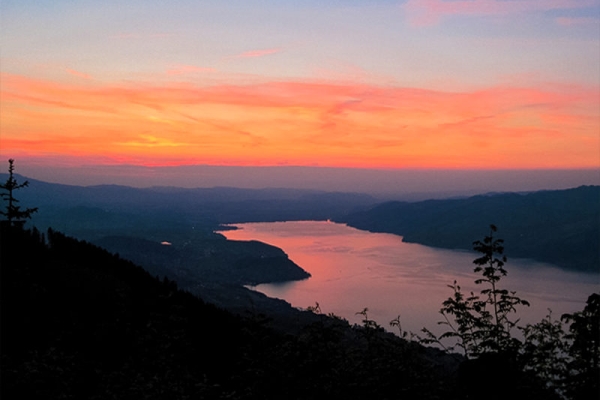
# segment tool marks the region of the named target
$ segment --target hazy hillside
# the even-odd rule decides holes
[[[376,199],[366,194],[354,193],[342,193],[293,189],[244,189],[223,187],[190,189],[167,187],[137,188],[113,185],[90,186],[88,187],[53,184],[15,175],[19,182],[27,179],[30,183],[29,188],[18,195],[24,205],[33,204],[40,209],[33,222],[45,226],[56,226],[56,222],[70,221],[73,227],[65,227],[68,232],[78,223],[85,224],[85,219],[102,219],[109,218],[126,220],[129,224],[148,225],[150,216],[153,220],[171,224],[182,220],[188,225],[206,226],[211,230],[221,223],[242,222],[258,222],[307,219],[321,220],[336,217],[377,203]],[[125,222],[116,225],[113,220],[109,225],[116,229]],[[74,218],[64,218],[71,212],[75,213]],[[0,174],[0,181],[6,179],[7,174]],[[147,220],[140,222],[140,217]]]
[[[376,199],[364,194],[326,192],[290,189],[267,189],[257,190],[228,188],[190,189],[159,187],[142,189],[110,185],[86,187],[52,184],[30,179],[30,187],[18,194],[23,206],[39,207],[39,212],[33,216],[32,223],[42,229],[53,227],[82,239],[97,241],[107,236],[143,238],[155,242],[168,241],[180,247],[192,239],[201,247],[219,236],[213,233],[222,223],[292,220],[320,220],[331,219],[361,229],[402,235],[405,241],[445,248],[470,249],[470,243],[485,234],[488,226],[493,223],[499,227],[499,235],[505,240],[507,256],[534,259],[577,271],[600,272],[600,186],[584,186],[574,189],[525,193],[505,193],[481,195],[460,199],[449,199],[414,202],[388,202],[378,205]]]
[[[579,271],[600,272],[600,186],[583,186],[575,189],[555,191],[543,191],[523,194],[515,193],[494,194],[475,196],[464,199],[434,200],[411,203],[401,202],[388,202],[364,211],[353,213],[336,220],[360,229],[402,235],[405,241],[444,248],[469,249],[472,242],[483,235],[490,223],[499,227],[498,237],[505,239],[505,251],[508,257],[518,257],[529,258],[554,264],[558,266]]]

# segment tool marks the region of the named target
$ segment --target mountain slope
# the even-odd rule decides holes
[[[490,223],[499,227],[498,237],[505,239],[506,254],[510,257],[532,258],[539,261],[551,263],[567,269],[590,272],[600,272],[600,186],[583,186],[578,188],[555,191],[543,191],[525,194],[511,193],[474,196],[466,199],[434,200],[413,203],[399,202],[390,202],[378,205],[368,210],[349,214],[336,220],[360,229],[402,235],[405,241],[443,248],[470,249],[469,244],[485,233]]]
[[[234,316],[178,289],[173,282],[153,278],[141,268],[90,244],[50,231],[47,240],[37,232],[8,229],[1,223],[2,231],[0,237],[1,273],[0,304],[2,399],[79,399],[132,398],[161,399],[170,398],[251,399],[301,399],[322,397],[333,399],[392,398],[401,391],[404,396],[414,399],[455,398],[454,374],[457,361],[443,353],[406,342],[390,334],[373,332],[351,327],[345,322],[311,314],[313,323],[300,328],[297,335],[284,334],[266,325],[264,316],[253,315],[248,320]]]
[[[309,219],[328,219],[375,204],[377,200],[369,195],[358,193],[343,193],[309,190],[276,188],[264,189],[248,189],[221,187],[191,189],[166,187],[137,188],[114,185],[105,185],[84,187],[49,183],[15,175],[19,182],[27,180],[31,183],[27,190],[18,195],[24,206],[32,204],[39,208],[39,213],[33,217],[46,226],[58,226],[54,223],[64,218],[64,213],[73,209],[98,209],[113,213],[121,213],[132,217],[148,219],[149,217],[158,218],[164,221],[184,221],[191,225],[198,224],[215,229],[220,223],[247,222],[258,222]],[[0,173],[0,181],[4,180],[7,174]]]

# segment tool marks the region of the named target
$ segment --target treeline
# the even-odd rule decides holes
[[[372,398],[449,399],[478,398],[579,399],[598,398],[600,375],[600,295],[592,293],[583,311],[561,317],[570,325],[566,334],[560,322],[549,317],[537,324],[520,327],[511,314],[529,303],[499,284],[504,275],[503,240],[495,237],[496,227],[492,225],[490,235],[472,244],[479,254],[474,271],[482,276],[474,282],[484,286],[479,295],[463,293],[456,282],[450,286],[455,293],[443,303],[441,313],[448,330],[439,337],[425,329],[425,337],[407,341],[387,332],[368,317],[368,309],[362,310],[363,326],[352,326],[335,315],[323,315],[317,305],[306,311],[310,317],[293,331],[276,329],[268,323],[268,317],[251,311],[246,316],[234,315],[179,289],[175,282],[150,275],[146,270],[87,242],[76,240],[50,228],[46,234],[22,228],[35,209],[20,208],[12,190],[28,186],[14,181],[11,161],[10,178],[0,187],[9,201],[0,226],[0,364],[2,375],[0,394],[3,399],[209,398],[222,399],[305,399],[312,398],[355,399]],[[443,346],[446,339],[456,340],[451,346],[462,349],[464,356],[424,347],[420,343],[436,343]],[[525,339],[522,343],[510,333],[513,328],[522,329]],[[389,323],[400,328],[400,318]]]
[[[178,288],[174,282],[152,276],[142,268],[86,242],[79,241],[52,230],[46,234],[1,224],[1,259],[1,398],[57,399],[152,398],[302,399],[319,397],[353,399],[369,398],[458,399],[482,395],[491,382],[499,387],[484,397],[525,395],[530,399],[561,398],[535,368],[524,369],[504,357],[508,354],[491,347],[473,360],[422,346],[414,341],[407,341],[388,333],[368,318],[365,308],[363,326],[351,326],[339,317],[322,315],[317,307],[309,311],[317,314],[317,320],[300,328],[297,334],[283,333],[270,327],[266,316],[253,314],[243,317],[221,310]],[[585,374],[570,375],[570,398],[585,399],[598,393],[598,344],[598,298],[583,311],[572,316],[571,332],[591,332],[571,336],[576,355],[582,353],[573,362],[590,366]],[[539,326],[529,354],[540,358],[531,365],[545,367],[553,361],[544,351],[544,346],[557,346],[543,340],[553,338],[551,322]],[[477,301],[457,298],[453,305],[445,304],[445,311],[463,318],[469,310],[480,309]],[[482,332],[493,332],[494,326],[484,324]],[[462,341],[469,340],[468,332],[457,336]]]
[[[156,398],[300,399],[321,397],[346,399],[406,397],[416,399],[457,398],[456,361],[443,353],[404,341],[391,334],[350,326],[345,321],[325,317],[304,327],[295,335],[281,333],[267,326],[265,316],[250,314],[246,317],[235,316],[178,289],[174,282],[153,277],[141,268],[88,243],[73,239],[51,229],[47,234],[2,225],[1,240],[1,398],[56,399]]]

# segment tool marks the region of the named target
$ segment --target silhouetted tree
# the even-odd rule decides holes
[[[490,399],[512,398],[517,393],[529,399],[537,398],[544,399],[559,398],[575,400],[598,398],[600,391],[600,295],[595,293],[590,296],[584,311],[563,315],[560,321],[552,318],[551,309],[545,319],[535,324],[527,324],[523,327],[517,325],[519,320],[510,318],[510,314],[515,313],[517,306],[529,306],[528,302],[516,296],[516,292],[501,289],[498,283],[508,272],[503,268],[507,258],[503,255],[503,240],[495,238],[496,227],[492,224],[490,234],[482,240],[473,242],[473,249],[483,255],[473,261],[476,266],[474,270],[483,276],[474,282],[488,286],[476,294],[465,295],[456,281],[449,287],[454,291],[453,296],[444,301],[440,312],[445,319],[437,324],[447,326],[447,331],[438,336],[424,327],[425,338],[419,338],[421,343],[428,344],[435,343],[447,350],[461,349],[467,359],[461,365],[458,372],[459,387],[463,390],[466,398],[480,398],[489,387],[490,379],[501,383],[485,398]],[[524,341],[520,341],[512,335],[511,330],[516,327],[521,330]],[[562,321],[570,323],[569,335],[563,330]],[[448,346],[443,345],[444,338],[455,342]]]
[[[568,365],[568,374],[566,378],[566,391],[569,398],[577,400],[599,398],[600,392],[600,294],[594,293],[589,296],[584,310],[576,313],[563,315],[562,319],[570,324],[568,338],[570,342],[569,354],[572,359]]]
[[[14,170],[14,159],[9,159],[9,176],[7,180],[4,184],[0,184],[0,188],[6,192],[0,193],[0,196],[7,202],[6,211],[0,211],[0,214],[6,217],[6,221],[9,226],[17,226],[22,227],[26,220],[30,218],[33,213],[37,212],[37,208],[27,208],[22,210],[17,204],[19,201],[14,196],[14,191],[30,185],[28,181],[19,184],[13,176]]]
[[[483,241],[476,240],[473,244],[473,249],[483,255],[472,262],[477,265],[473,272],[482,272],[483,278],[475,280],[475,284],[488,284],[489,288],[480,291],[486,298],[475,303],[477,311],[491,323],[487,338],[480,344],[493,351],[506,350],[510,348],[515,344],[511,337],[510,333],[519,320],[510,320],[509,314],[515,312],[518,305],[530,306],[529,302],[516,296],[514,291],[499,288],[497,284],[501,277],[507,275],[504,265],[507,259],[503,254],[504,250],[502,239],[495,239],[494,234],[497,230],[496,226],[490,225],[490,235],[485,237]],[[490,307],[490,311],[485,311],[486,306]]]
[[[441,340],[451,337],[457,341],[455,345],[446,348],[451,351],[456,347],[461,348],[467,358],[476,358],[485,353],[514,352],[518,349],[519,344],[517,340],[512,337],[510,332],[516,325],[518,320],[510,320],[510,314],[516,311],[516,306],[520,305],[529,306],[528,302],[517,297],[514,291],[509,291],[498,286],[501,277],[507,274],[504,265],[507,260],[503,253],[503,240],[494,238],[497,228],[491,224],[489,235],[484,237],[483,241],[473,241],[473,249],[483,255],[472,262],[476,265],[474,272],[480,272],[483,277],[475,280],[475,284],[484,284],[489,286],[480,291],[481,296],[472,292],[468,295],[463,294],[457,282],[449,286],[454,292],[453,296],[443,302],[443,307],[440,311],[445,320],[438,323],[446,326],[450,329],[438,337],[426,328],[422,330],[427,336],[421,341],[426,344],[431,343],[437,343],[443,346]]]

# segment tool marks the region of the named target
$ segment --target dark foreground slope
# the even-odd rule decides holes
[[[302,327],[296,335],[284,334],[267,326],[264,317],[257,315],[244,319],[221,310],[181,290],[172,281],[155,279],[140,267],[91,245],[49,230],[47,240],[37,232],[8,229],[3,225],[1,235],[1,399],[166,399],[208,398],[212,399],[405,398],[415,399],[457,398],[453,358],[374,330],[351,327],[343,321],[313,315],[316,322]]]
[[[550,263],[571,270],[600,273],[600,186],[583,186],[575,189],[552,191],[543,191],[526,194],[511,193],[474,196],[466,199],[434,200],[413,203],[399,202],[388,202],[362,212],[352,213],[338,220],[356,228],[402,235],[404,241],[445,248],[470,249],[470,244],[481,234],[481,227],[493,223],[501,229],[505,244],[511,255]]]

